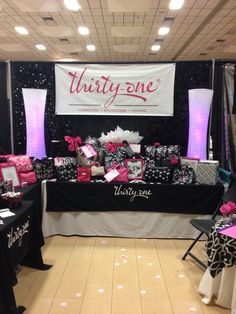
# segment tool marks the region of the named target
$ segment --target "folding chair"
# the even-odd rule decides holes
[[[207,265],[200,260],[199,258],[194,255],[191,251],[200,238],[204,235],[208,236],[209,232],[210,233],[211,229],[215,223],[215,218],[219,213],[219,209],[223,202],[224,203],[230,201],[236,203],[236,185],[234,185],[228,189],[224,194],[221,201],[217,207],[211,218],[212,219],[191,219],[190,222],[194,228],[195,228],[200,231],[200,232],[196,239],[194,240],[185,253],[182,258],[182,260],[185,260],[187,256],[189,256],[202,267],[205,269],[207,268]]]

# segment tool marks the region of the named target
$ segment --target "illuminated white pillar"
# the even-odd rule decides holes
[[[207,145],[208,125],[210,109],[213,95],[213,90],[209,89],[192,89],[188,91],[189,101],[189,128],[188,145],[187,156],[190,157],[199,158],[203,160],[207,159]]]
[[[47,90],[39,89],[22,88],[23,97],[25,110],[26,120],[26,136],[27,146],[26,152],[30,157],[41,158],[46,156],[45,144],[44,127],[44,118],[46,99]]]

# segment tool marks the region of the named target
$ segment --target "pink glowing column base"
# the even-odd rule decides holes
[[[46,156],[45,144],[44,127],[44,118],[46,98],[47,90],[39,89],[34,89],[22,88],[25,111],[26,119],[26,129],[27,149],[26,153],[31,157],[39,158],[39,159]]]
[[[213,94],[213,90],[207,89],[192,89],[188,91],[189,99],[189,128],[188,145],[187,156],[197,158],[203,160],[207,159],[207,145],[208,123],[210,110]]]

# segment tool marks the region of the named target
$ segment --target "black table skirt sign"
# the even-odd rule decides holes
[[[171,184],[151,184],[110,182],[112,183],[76,182],[53,182],[47,181],[47,211],[63,212],[64,211],[148,211],[172,213],[195,214],[201,215],[212,214],[216,208],[224,192],[224,188],[222,184],[212,185],[199,185],[193,184],[189,185]]]

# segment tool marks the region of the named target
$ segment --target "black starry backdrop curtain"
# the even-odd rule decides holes
[[[24,154],[26,151],[26,131],[25,116],[22,92],[22,88],[38,88],[47,89],[47,93],[45,113],[45,138],[47,155],[52,156],[52,140],[63,140],[64,135],[80,136],[84,141],[88,135],[99,137],[102,132],[107,132],[115,129],[117,125],[124,129],[128,129],[134,131],[139,131],[140,135],[145,137],[142,141],[143,144],[152,144],[157,141],[163,144],[179,144],[181,147],[181,155],[185,156],[187,151],[188,131],[188,89],[199,88],[210,88],[211,84],[210,80],[211,76],[212,61],[191,61],[187,62],[176,62],[176,68],[174,94],[174,117],[163,117],[111,116],[81,116],[77,115],[67,116],[55,115],[55,85],[54,62],[11,62],[12,80],[12,96],[13,108],[14,130],[14,138],[15,154]]]
[[[6,62],[0,62],[0,114],[0,154],[5,154],[5,153],[9,154],[11,152],[10,131],[10,117],[9,102],[7,98],[6,76],[7,70],[7,66]]]

